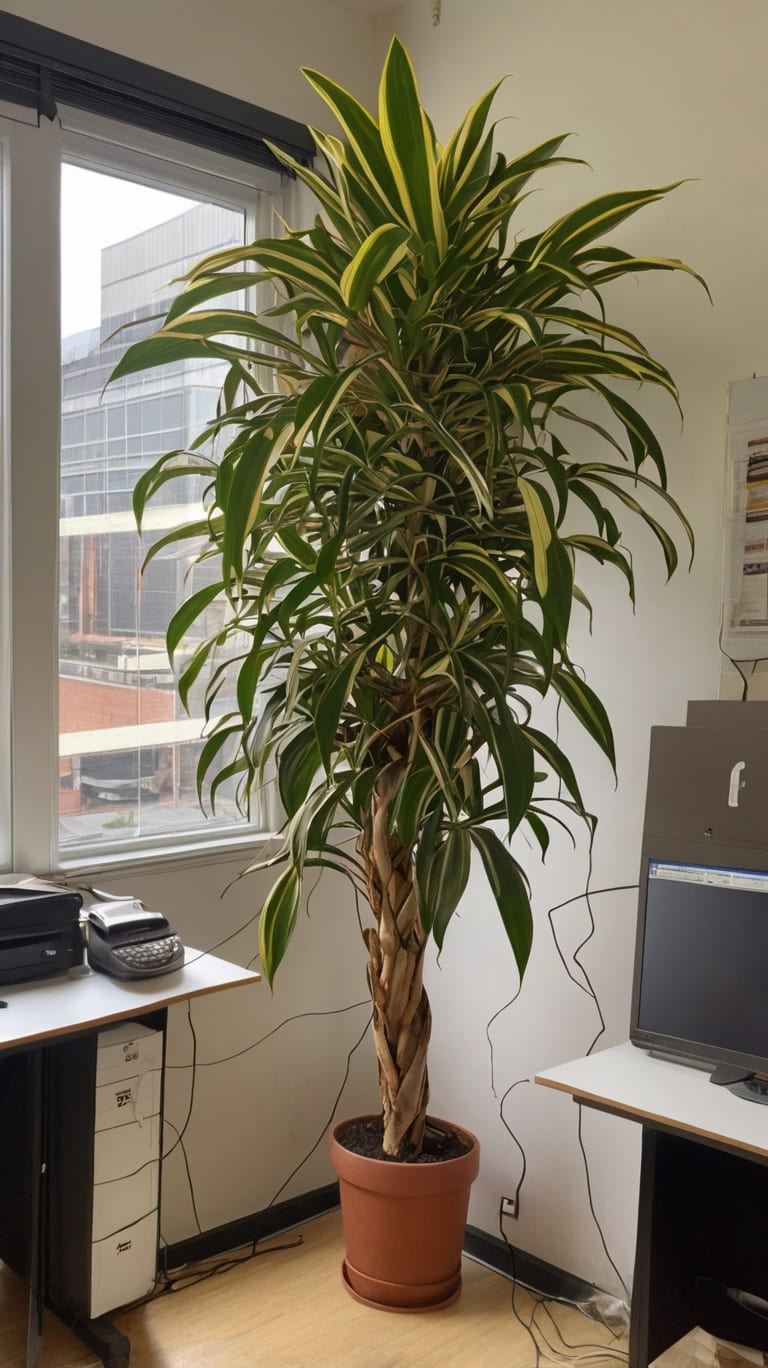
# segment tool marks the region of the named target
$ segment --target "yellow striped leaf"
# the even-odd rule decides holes
[[[447,249],[447,231],[439,193],[436,150],[430,124],[420,103],[415,75],[410,59],[400,41],[395,37],[391,45],[382,76],[379,97],[379,122],[382,144],[408,221],[425,244],[434,243],[441,258]]]
[[[341,280],[341,291],[345,301],[351,311],[358,313],[366,307],[376,286],[382,283],[401,261],[407,252],[410,235],[407,229],[398,224],[382,224],[369,235],[343,273]]]

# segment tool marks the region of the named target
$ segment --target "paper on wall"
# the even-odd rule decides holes
[[[724,572],[722,643],[725,654],[736,660],[755,660],[768,656],[768,376],[733,382],[729,388],[727,445],[726,548]]]

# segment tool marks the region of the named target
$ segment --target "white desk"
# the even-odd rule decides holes
[[[34,1174],[32,1209],[30,1216],[30,1308],[27,1339],[27,1368],[35,1368],[39,1354],[43,1306],[47,1299],[41,1252],[41,1204],[45,1156],[42,1138],[46,1105],[44,1060],[46,1053],[68,1037],[92,1035],[105,1025],[164,1011],[173,1004],[221,990],[251,985],[260,981],[260,974],[186,947],[185,964],[176,971],[152,978],[124,982],[82,967],[64,975],[0,988],[0,1055],[22,1052],[30,1056],[30,1071],[36,1100],[29,1143]],[[128,1368],[130,1345],[126,1338],[103,1322],[76,1322],[73,1328],[110,1368]]]
[[[638,1228],[630,1327],[629,1368],[644,1368],[703,1319],[701,1277],[768,1297],[768,1107],[742,1099],[711,1083],[708,1072],[649,1056],[646,1052],[626,1043],[542,1072],[534,1081],[570,1094],[575,1101],[643,1124],[643,1140]],[[724,1310],[733,1317],[725,1337],[748,1344],[755,1322],[731,1304]],[[710,1311],[715,1291],[709,1289]]]
[[[109,1023],[126,1020],[195,997],[225,989],[254,984],[260,981],[259,974],[187,947],[184,966],[171,973],[141,980],[121,981],[83,967],[64,975],[0,988],[0,1001],[8,1005],[0,1009],[0,1050],[46,1044],[60,1036],[97,1028]]]

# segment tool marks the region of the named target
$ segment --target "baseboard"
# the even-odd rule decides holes
[[[518,1249],[499,1238],[472,1226],[467,1226],[463,1248],[466,1256],[488,1267],[534,1292],[550,1297],[576,1302],[588,1301],[594,1294],[596,1288],[577,1276],[548,1263],[525,1251]]]
[[[176,1268],[221,1254],[292,1228],[337,1207],[339,1203],[338,1183],[332,1183],[269,1207],[261,1211],[217,1227],[166,1247],[162,1252],[163,1263],[169,1268]]]
[[[339,1203],[338,1183],[333,1183],[168,1246],[163,1250],[163,1263],[170,1269],[207,1259],[286,1231],[337,1207]],[[468,1257],[540,1294],[577,1302],[587,1300],[594,1294],[594,1287],[576,1276],[511,1245],[473,1226],[466,1227],[463,1250]]]

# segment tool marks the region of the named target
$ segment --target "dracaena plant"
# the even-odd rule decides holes
[[[675,187],[603,194],[530,236],[514,236],[514,218],[532,176],[565,163],[559,136],[512,160],[493,152],[488,120],[496,88],[478,100],[444,146],[423,109],[408,54],[395,39],[382,73],[377,119],[326,75],[304,73],[338,120],[343,138],[312,130],[325,167],[307,168],[274,149],[316,196],[319,212],[311,227],[215,254],[194,267],[158,332],[127,350],[116,376],[181,359],[219,357],[228,367],[217,414],[188,451],[168,453],[139,481],[134,498],[137,518],[169,480],[201,476],[204,510],[198,521],[164,537],[152,551],[188,543],[217,568],[215,582],[192,594],[169,626],[170,652],[187,652],[179,686],[184,700],[204,679],[209,730],[197,776],[203,794],[236,776],[243,808],[267,772],[275,773],[285,817],[278,852],[265,862],[279,869],[260,915],[260,956],[270,984],[296,927],[307,871],[330,869],[346,875],[371,908],[363,921],[387,1153],[402,1159],[418,1155],[425,1127],[430,1010],[422,979],[427,940],[441,944],[466,886],[473,852],[480,859],[521,975],[531,948],[532,921],[527,874],[508,844],[520,827],[544,855],[552,819],[587,817],[574,768],[554,738],[536,725],[535,702],[553,692],[614,763],[610,719],[568,653],[569,626],[583,558],[618,569],[634,598],[633,568],[620,528],[623,516],[638,517],[653,533],[670,574],[679,560],[668,522],[692,544],[690,525],[668,492],[660,441],[626,395],[636,386],[657,385],[677,399],[672,377],[632,333],[607,319],[602,289],[628,273],[688,269],[674,259],[641,257],[599,242],[613,228]],[[276,303],[259,314],[229,305],[233,291],[267,281]],[[217,595],[228,604],[223,627],[189,645],[190,631]],[[237,669],[236,702],[221,711],[228,645]]]

